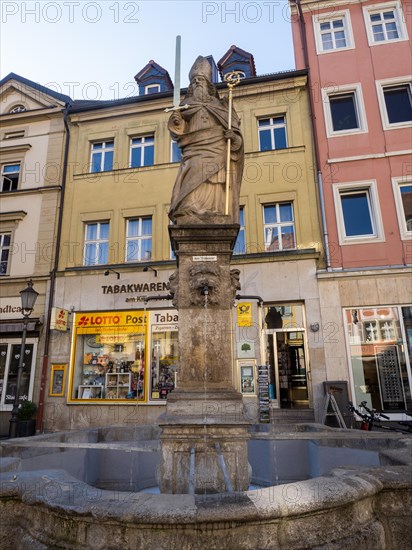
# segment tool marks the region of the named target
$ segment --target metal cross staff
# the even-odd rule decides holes
[[[173,101],[173,107],[165,109],[165,112],[176,111],[189,108],[187,104],[180,106],[180,71],[181,49],[181,37],[179,34],[176,38],[175,68],[174,90]]]
[[[239,71],[233,71],[224,75],[224,79],[228,86],[229,92],[229,99],[228,122],[228,130],[231,130],[232,116],[232,111],[233,93],[232,89],[240,82],[242,73]],[[225,215],[229,215],[229,202],[230,180],[231,144],[231,140],[229,137],[227,140],[227,151],[226,172],[225,201]]]

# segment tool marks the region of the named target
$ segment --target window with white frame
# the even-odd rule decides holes
[[[338,13],[328,14],[328,13],[313,17],[313,26],[314,30],[317,53],[327,53],[333,51],[354,48],[354,43],[350,20],[349,9]]]
[[[132,218],[127,220],[126,235],[126,262],[132,262],[150,260],[152,256],[152,217],[144,217]]]
[[[103,222],[93,222],[85,224],[84,262],[84,265],[88,266],[97,265],[104,265],[108,263],[109,235],[109,224],[108,220]]]
[[[104,141],[100,142],[92,143],[91,148],[91,153],[90,172],[94,173],[99,172],[109,171],[113,169],[114,143],[113,139],[112,141]]]
[[[12,236],[11,232],[7,232],[3,233],[0,233],[0,275],[7,275],[9,271],[10,258],[11,240],[11,236]]]
[[[368,37],[369,45],[377,45],[400,40],[407,40],[407,34],[405,21],[400,2],[390,2],[368,6],[363,8],[364,12],[364,16]]]
[[[152,134],[147,136],[136,137],[131,139],[130,150],[130,167],[135,168],[145,166],[150,166],[154,164],[154,137]]]
[[[376,82],[384,129],[391,129],[403,127],[409,127],[412,120],[412,81],[408,78],[380,81]]]
[[[360,84],[355,85],[339,87],[339,91],[324,89],[322,91],[327,133],[329,137],[333,136],[363,132],[367,131],[366,119]]]
[[[145,86],[144,91],[145,95],[148,95],[160,92],[160,84],[150,84]]]
[[[355,182],[348,184],[338,184],[333,187],[335,206],[337,214],[338,231],[340,244],[348,244],[373,240],[383,241],[383,229],[378,201],[378,197],[376,181],[370,182]]]
[[[181,155],[181,150],[178,145],[176,141],[172,140],[171,141],[171,162],[181,162],[182,154]]]
[[[14,191],[18,189],[19,182],[20,176],[20,171],[21,167],[20,163],[14,163],[12,164],[6,164],[2,165],[1,176],[1,191],[4,192]]]
[[[7,342],[0,342],[0,410],[11,410],[14,403],[17,388],[18,368],[20,360],[21,341],[8,338]],[[36,352],[37,352],[37,340],[28,338],[25,345],[25,352],[23,360],[23,366],[19,388],[19,402],[31,399],[32,397],[34,377]]]
[[[246,249],[245,226],[245,215],[244,208],[242,205],[239,210],[239,223],[240,227],[236,242],[234,247],[233,254],[246,254]]]
[[[296,248],[295,227],[294,221],[293,206],[292,202],[283,202],[263,206],[265,250],[270,251],[286,250]]]
[[[406,180],[403,178],[393,178],[392,181],[399,226],[402,240],[412,239],[412,180]]]
[[[287,148],[286,117],[283,115],[258,120],[259,146],[260,151],[274,150]]]

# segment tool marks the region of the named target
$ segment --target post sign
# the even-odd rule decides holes
[[[51,313],[51,322],[50,327],[52,330],[67,331],[68,327],[68,314],[69,314],[68,310],[63,309],[54,307]]]
[[[237,312],[238,326],[248,327],[252,326],[253,322],[252,311],[252,304],[250,303],[242,302],[237,305]]]

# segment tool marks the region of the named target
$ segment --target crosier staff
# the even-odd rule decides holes
[[[224,75],[224,79],[228,86],[229,92],[228,124],[228,130],[231,130],[232,120],[233,87],[237,85],[240,82],[242,73],[239,71],[233,71]],[[227,138],[227,150],[226,173],[225,198],[225,215],[228,215],[229,211],[229,203],[230,181],[230,173],[231,151],[231,138]]]

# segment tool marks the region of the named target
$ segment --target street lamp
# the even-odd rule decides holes
[[[33,282],[30,280],[26,289],[20,291],[23,318],[23,327],[22,338],[19,362],[17,376],[17,381],[11,419],[10,418],[9,437],[13,438],[17,436],[17,424],[18,418],[17,418],[19,407],[19,398],[22,374],[24,366],[23,359],[24,361],[26,337],[27,333],[28,319],[33,310],[38,294],[33,288]]]

